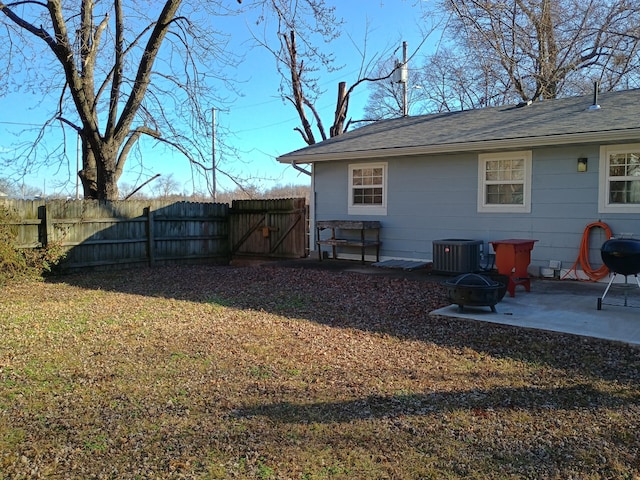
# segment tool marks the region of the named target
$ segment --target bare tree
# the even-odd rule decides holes
[[[2,194],[12,197],[23,197],[23,198],[40,196],[42,192],[39,188],[34,187],[30,185],[22,184],[18,184],[14,182],[9,179],[4,178],[0,178],[0,198],[2,198]]]
[[[298,185],[291,184],[287,185],[277,185],[265,191],[262,198],[305,198],[308,204],[310,200],[310,185]]]
[[[394,74],[395,66],[385,72],[374,72],[375,67],[386,52],[378,52],[370,58],[367,53],[367,39],[365,38],[360,46],[353,46],[359,50],[361,61],[356,79],[350,85],[345,81],[337,83],[335,110],[328,128],[317,107],[318,101],[325,92],[319,86],[319,76],[321,72],[332,73],[342,68],[335,65],[335,56],[331,53],[325,53],[321,45],[335,40],[341,33],[343,21],[336,16],[336,9],[327,5],[324,0],[265,0],[264,5],[275,18],[271,18],[266,14],[261,16],[260,21],[264,25],[265,31],[261,37],[254,35],[258,44],[270,51],[276,60],[281,79],[280,93],[284,101],[292,105],[296,111],[300,124],[295,128],[307,145],[345,133],[355,121],[348,117],[349,100],[354,90],[364,83],[388,79]],[[275,20],[276,27],[272,29],[268,20]],[[272,41],[272,36],[276,37],[277,41]]]
[[[583,93],[589,90],[594,81],[598,81],[605,90],[638,86],[640,70],[640,4],[623,0],[571,0],[559,2],[547,0],[442,0],[442,8],[451,16],[446,31],[451,47],[434,56],[424,70],[437,72],[430,80],[430,88],[439,91],[443,100],[450,93],[460,105],[484,106],[515,99],[527,101]]]
[[[19,194],[19,188],[12,182],[7,179],[0,178],[0,198],[5,195],[8,196],[14,196]]]
[[[169,174],[168,176],[159,177],[152,190],[154,193],[156,198],[166,199],[180,194],[181,186],[179,182],[174,178],[173,174]]]
[[[406,87],[401,82],[395,81],[393,77],[385,78],[388,74],[396,69],[398,60],[390,57],[380,61],[374,71],[374,76],[385,79],[370,83],[369,88],[370,92],[365,107],[365,113],[363,121],[369,122],[398,117],[403,114],[404,106],[404,87],[407,88],[407,111],[409,115],[422,113],[425,107],[423,99],[424,95],[422,84],[422,75],[418,69],[408,68],[407,83]]]
[[[238,188],[221,192],[217,201],[221,203],[231,204],[235,200],[293,198],[305,198],[309,203],[310,193],[310,186],[306,185],[278,185],[268,189],[263,189],[255,185],[245,185],[244,188]]]
[[[423,110],[427,112],[441,112],[463,110],[503,105],[519,98],[511,89],[509,81],[501,75],[500,71],[494,70],[494,66],[487,62],[482,55],[457,56],[455,50],[442,48],[436,54],[429,56],[425,65],[417,75],[417,80],[423,88],[419,100],[422,104]]]
[[[253,34],[256,42],[270,52],[276,60],[276,67],[281,77],[280,93],[284,101],[290,104],[296,109],[301,125],[295,128],[301,135],[306,144],[316,144],[313,122],[317,122],[318,133],[323,139],[327,138],[327,133],[315,105],[322,92],[318,84],[317,74],[320,70],[335,71],[333,54],[324,52],[320,45],[334,40],[339,37],[342,20],[335,16],[335,7],[328,7],[324,0],[266,0],[262,5],[262,10],[258,23],[264,27],[264,33],[260,36]],[[311,119],[306,111],[311,110]],[[277,41],[273,42],[274,35]]]
[[[198,156],[197,140],[193,133],[203,130],[212,93],[208,89],[205,73],[200,70],[206,59],[222,55],[221,40],[216,41],[210,29],[201,31],[191,18],[203,18],[201,3],[192,8],[181,0],[165,0],[162,4],[83,0],[73,7],[62,0],[19,0],[12,2],[0,2],[3,44],[7,46],[7,65],[15,64],[17,57],[30,52],[36,55],[48,55],[51,60],[47,69],[46,94],[58,96],[58,107],[53,117],[79,134],[82,145],[82,169],[79,173],[86,198],[114,200],[118,198],[118,182],[132,148],[144,136],[163,142],[187,156],[189,160],[204,167]],[[205,6],[223,10],[222,2],[206,2]],[[180,129],[176,116],[186,120],[186,128]],[[23,63],[29,59],[21,56]]]

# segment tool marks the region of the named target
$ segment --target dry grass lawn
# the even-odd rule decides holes
[[[640,349],[622,344],[427,315],[430,310],[444,304],[440,285],[345,273],[264,267],[178,267],[64,276],[48,282],[4,286],[0,300],[0,479],[227,479],[640,479]]]

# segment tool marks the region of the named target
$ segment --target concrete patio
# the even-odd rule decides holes
[[[457,305],[451,305],[434,311],[430,314],[447,316],[580,335],[640,345],[640,289],[631,276],[627,288],[627,306],[625,306],[624,286],[615,282],[604,299],[601,310],[597,310],[598,298],[604,294],[607,284],[600,282],[596,283],[567,280],[531,280],[531,292],[526,292],[523,287],[518,287],[513,298],[508,293],[496,307],[497,312],[491,312],[489,307],[467,307],[461,312]]]

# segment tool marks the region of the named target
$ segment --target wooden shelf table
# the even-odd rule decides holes
[[[316,221],[316,231],[317,229],[316,243],[318,247],[319,256],[319,260],[322,261],[322,245],[332,246],[332,258],[337,259],[337,247],[359,247],[361,252],[361,261],[364,265],[366,249],[370,247],[375,247],[376,251],[376,261],[379,261],[379,255],[381,242],[379,233],[381,226],[379,221],[343,220]],[[331,230],[330,238],[321,238],[321,232],[325,230]],[[349,235],[346,231],[352,231]]]

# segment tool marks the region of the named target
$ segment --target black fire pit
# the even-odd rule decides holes
[[[632,274],[636,279],[636,283],[640,289],[640,281],[637,276],[640,271],[640,240],[631,238],[613,238],[604,242],[601,248],[601,257],[603,262],[613,274],[602,297],[598,299],[597,309],[601,310],[603,301],[607,294],[617,274],[625,275],[625,279],[624,288],[625,286],[624,306],[627,306],[627,292],[628,288],[627,277]]]
[[[507,288],[505,284],[495,281],[483,275],[472,273],[467,273],[450,280],[444,281],[442,285],[446,286],[449,299],[452,303],[457,304],[461,313],[465,306],[489,306],[492,312],[496,312],[495,305],[503,299]]]

